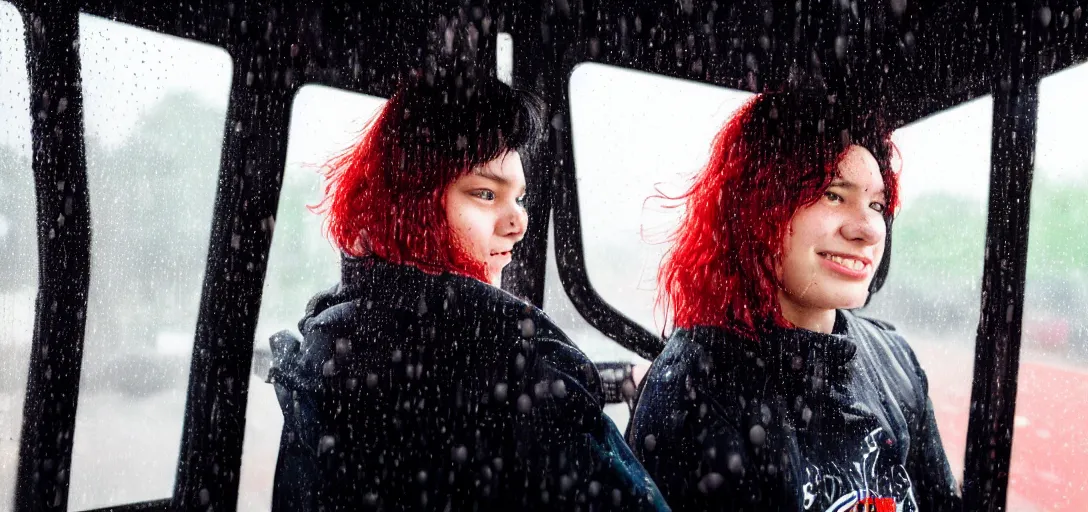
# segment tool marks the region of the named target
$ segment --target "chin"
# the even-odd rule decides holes
[[[868,294],[866,290],[866,294],[860,296],[854,295],[840,297],[839,300],[833,301],[836,305],[829,309],[855,309],[864,306]]]
[[[868,293],[866,289],[863,294],[853,293],[828,294],[822,296],[812,297],[807,301],[813,307],[820,309],[834,310],[837,309],[854,309],[864,306]]]

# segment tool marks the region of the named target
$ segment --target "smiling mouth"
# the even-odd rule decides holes
[[[872,262],[868,259],[847,255],[825,252],[821,252],[817,254],[825,259],[833,262],[855,272],[860,272],[870,267]]]

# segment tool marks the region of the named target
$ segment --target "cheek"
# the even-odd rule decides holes
[[[883,259],[886,246],[886,237],[874,248],[873,269],[879,268],[879,267]],[[883,226],[880,228],[883,229]]]
[[[813,252],[815,246],[823,231],[823,227],[819,223],[811,222],[812,219],[798,219],[802,222],[795,222],[791,223],[789,231],[783,241],[782,250],[784,259],[791,260],[797,262],[808,259],[808,255]]]
[[[462,209],[456,200],[446,202],[445,206],[446,220],[451,230],[459,237],[464,238],[468,236],[469,229]]]
[[[488,219],[488,215],[468,205],[461,205],[447,210],[448,221],[453,230],[464,244],[474,253],[484,254],[489,251],[487,245],[490,238],[490,234],[493,229],[493,223]]]
[[[803,287],[811,278],[813,273],[812,262],[807,260],[801,252],[796,251],[784,255],[783,261],[780,272],[780,279],[783,285],[788,289],[792,289]]]

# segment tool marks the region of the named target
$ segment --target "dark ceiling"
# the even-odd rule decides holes
[[[1001,73],[1017,72],[1017,63],[1001,59],[1000,44],[1019,29],[1038,59],[1018,72],[1041,77],[1088,59],[1088,0],[1056,0],[1048,2],[979,3],[906,0],[755,1],[649,0],[452,1],[436,2],[371,1],[367,2],[266,0],[225,2],[192,0],[138,3],[119,0],[71,0],[81,11],[226,48],[237,59],[256,43],[302,72],[292,78],[304,83],[320,83],[371,94],[386,94],[398,71],[421,56],[438,18],[462,8],[486,37],[507,30],[517,42],[535,39],[543,51],[519,57],[519,62],[553,59],[554,68],[566,73],[579,62],[592,61],[751,91],[774,88],[791,79],[816,80],[862,101],[880,103],[896,125],[908,123],[990,91],[1002,83]],[[14,4],[33,10],[34,1],[15,0]]]

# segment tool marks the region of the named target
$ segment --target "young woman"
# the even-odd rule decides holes
[[[600,376],[592,363],[540,310],[498,289],[501,273],[527,226],[522,155],[541,135],[543,108],[531,96],[491,79],[445,88],[420,78],[408,80],[387,103],[358,144],[328,166],[325,209],[329,239],[343,252],[341,283],[313,298],[299,324],[302,342],[285,332],[273,336],[274,367],[270,372],[285,416],[274,494],[275,510],[441,510],[664,509],[661,496],[602,409]]]
[[[756,95],[725,124],[714,143],[710,160],[683,197],[686,208],[672,248],[658,273],[661,296],[674,328],[665,349],[647,373],[626,440],[675,510],[904,511],[951,510],[959,507],[956,484],[943,450],[928,397],[926,376],[907,343],[892,326],[848,311],[866,304],[874,277],[889,261],[889,231],[897,197],[897,178],[890,166],[892,143],[873,115],[859,115],[822,92],[791,91]]]

